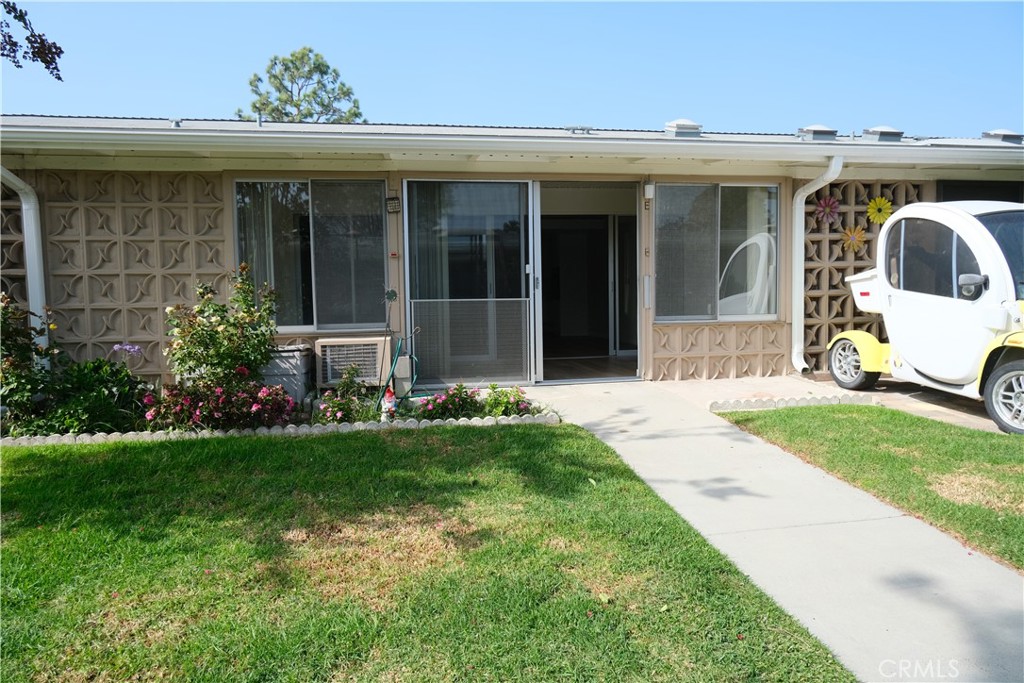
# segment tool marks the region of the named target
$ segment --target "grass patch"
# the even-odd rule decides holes
[[[3,449],[2,642],[5,679],[30,681],[63,680],[329,681],[588,680],[650,681],[853,680],[826,649],[773,603],[650,491],[611,450],[578,427],[522,425],[487,430],[464,427],[356,433],[299,439],[248,438]]]
[[[952,425],[877,406],[838,405],[789,408],[769,411],[724,413],[724,417],[746,431],[775,444],[959,538],[972,547],[985,551],[1019,569],[1024,569],[1024,441],[1019,436],[984,432]]]

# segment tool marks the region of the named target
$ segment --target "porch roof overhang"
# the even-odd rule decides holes
[[[904,138],[897,142],[880,142],[853,135],[829,140],[805,139],[799,135],[708,133],[678,138],[664,131],[631,131],[578,128],[500,128],[457,126],[376,124],[302,124],[235,121],[91,118],[5,115],[0,116],[0,151],[7,157],[81,158],[130,160],[147,158],[203,160],[212,166],[266,160],[296,164],[338,161],[398,169],[428,162],[471,164],[522,169],[556,165],[577,167],[589,161],[640,173],[665,172],[678,165],[734,164],[749,167],[774,167],[777,174],[798,178],[817,175],[833,156],[844,156],[846,171],[918,170],[927,175],[968,171],[1024,172],[1024,146],[1001,139]]]

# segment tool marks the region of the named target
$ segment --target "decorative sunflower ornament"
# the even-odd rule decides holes
[[[867,210],[867,217],[873,223],[881,225],[892,215],[892,205],[890,201],[884,197],[879,196],[872,199],[868,205]]]

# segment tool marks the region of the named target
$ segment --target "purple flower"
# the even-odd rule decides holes
[[[119,343],[114,345],[113,351],[118,352],[123,352],[129,356],[137,356],[142,354],[142,350],[141,346],[128,343]]]

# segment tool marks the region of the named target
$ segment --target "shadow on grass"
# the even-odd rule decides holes
[[[111,444],[102,446],[13,448],[4,453],[3,488],[4,533],[8,541],[38,525],[71,527],[84,523],[118,533],[141,533],[144,540],[157,540],[172,525],[199,518],[221,524],[240,524],[267,560],[285,551],[281,532],[293,527],[427,505],[443,511],[464,505],[466,499],[499,481],[512,482],[538,495],[572,500],[593,479],[635,479],[635,475],[602,444],[576,427],[512,426],[486,430],[472,427],[448,427],[417,431],[364,432],[308,438],[236,438]]]

